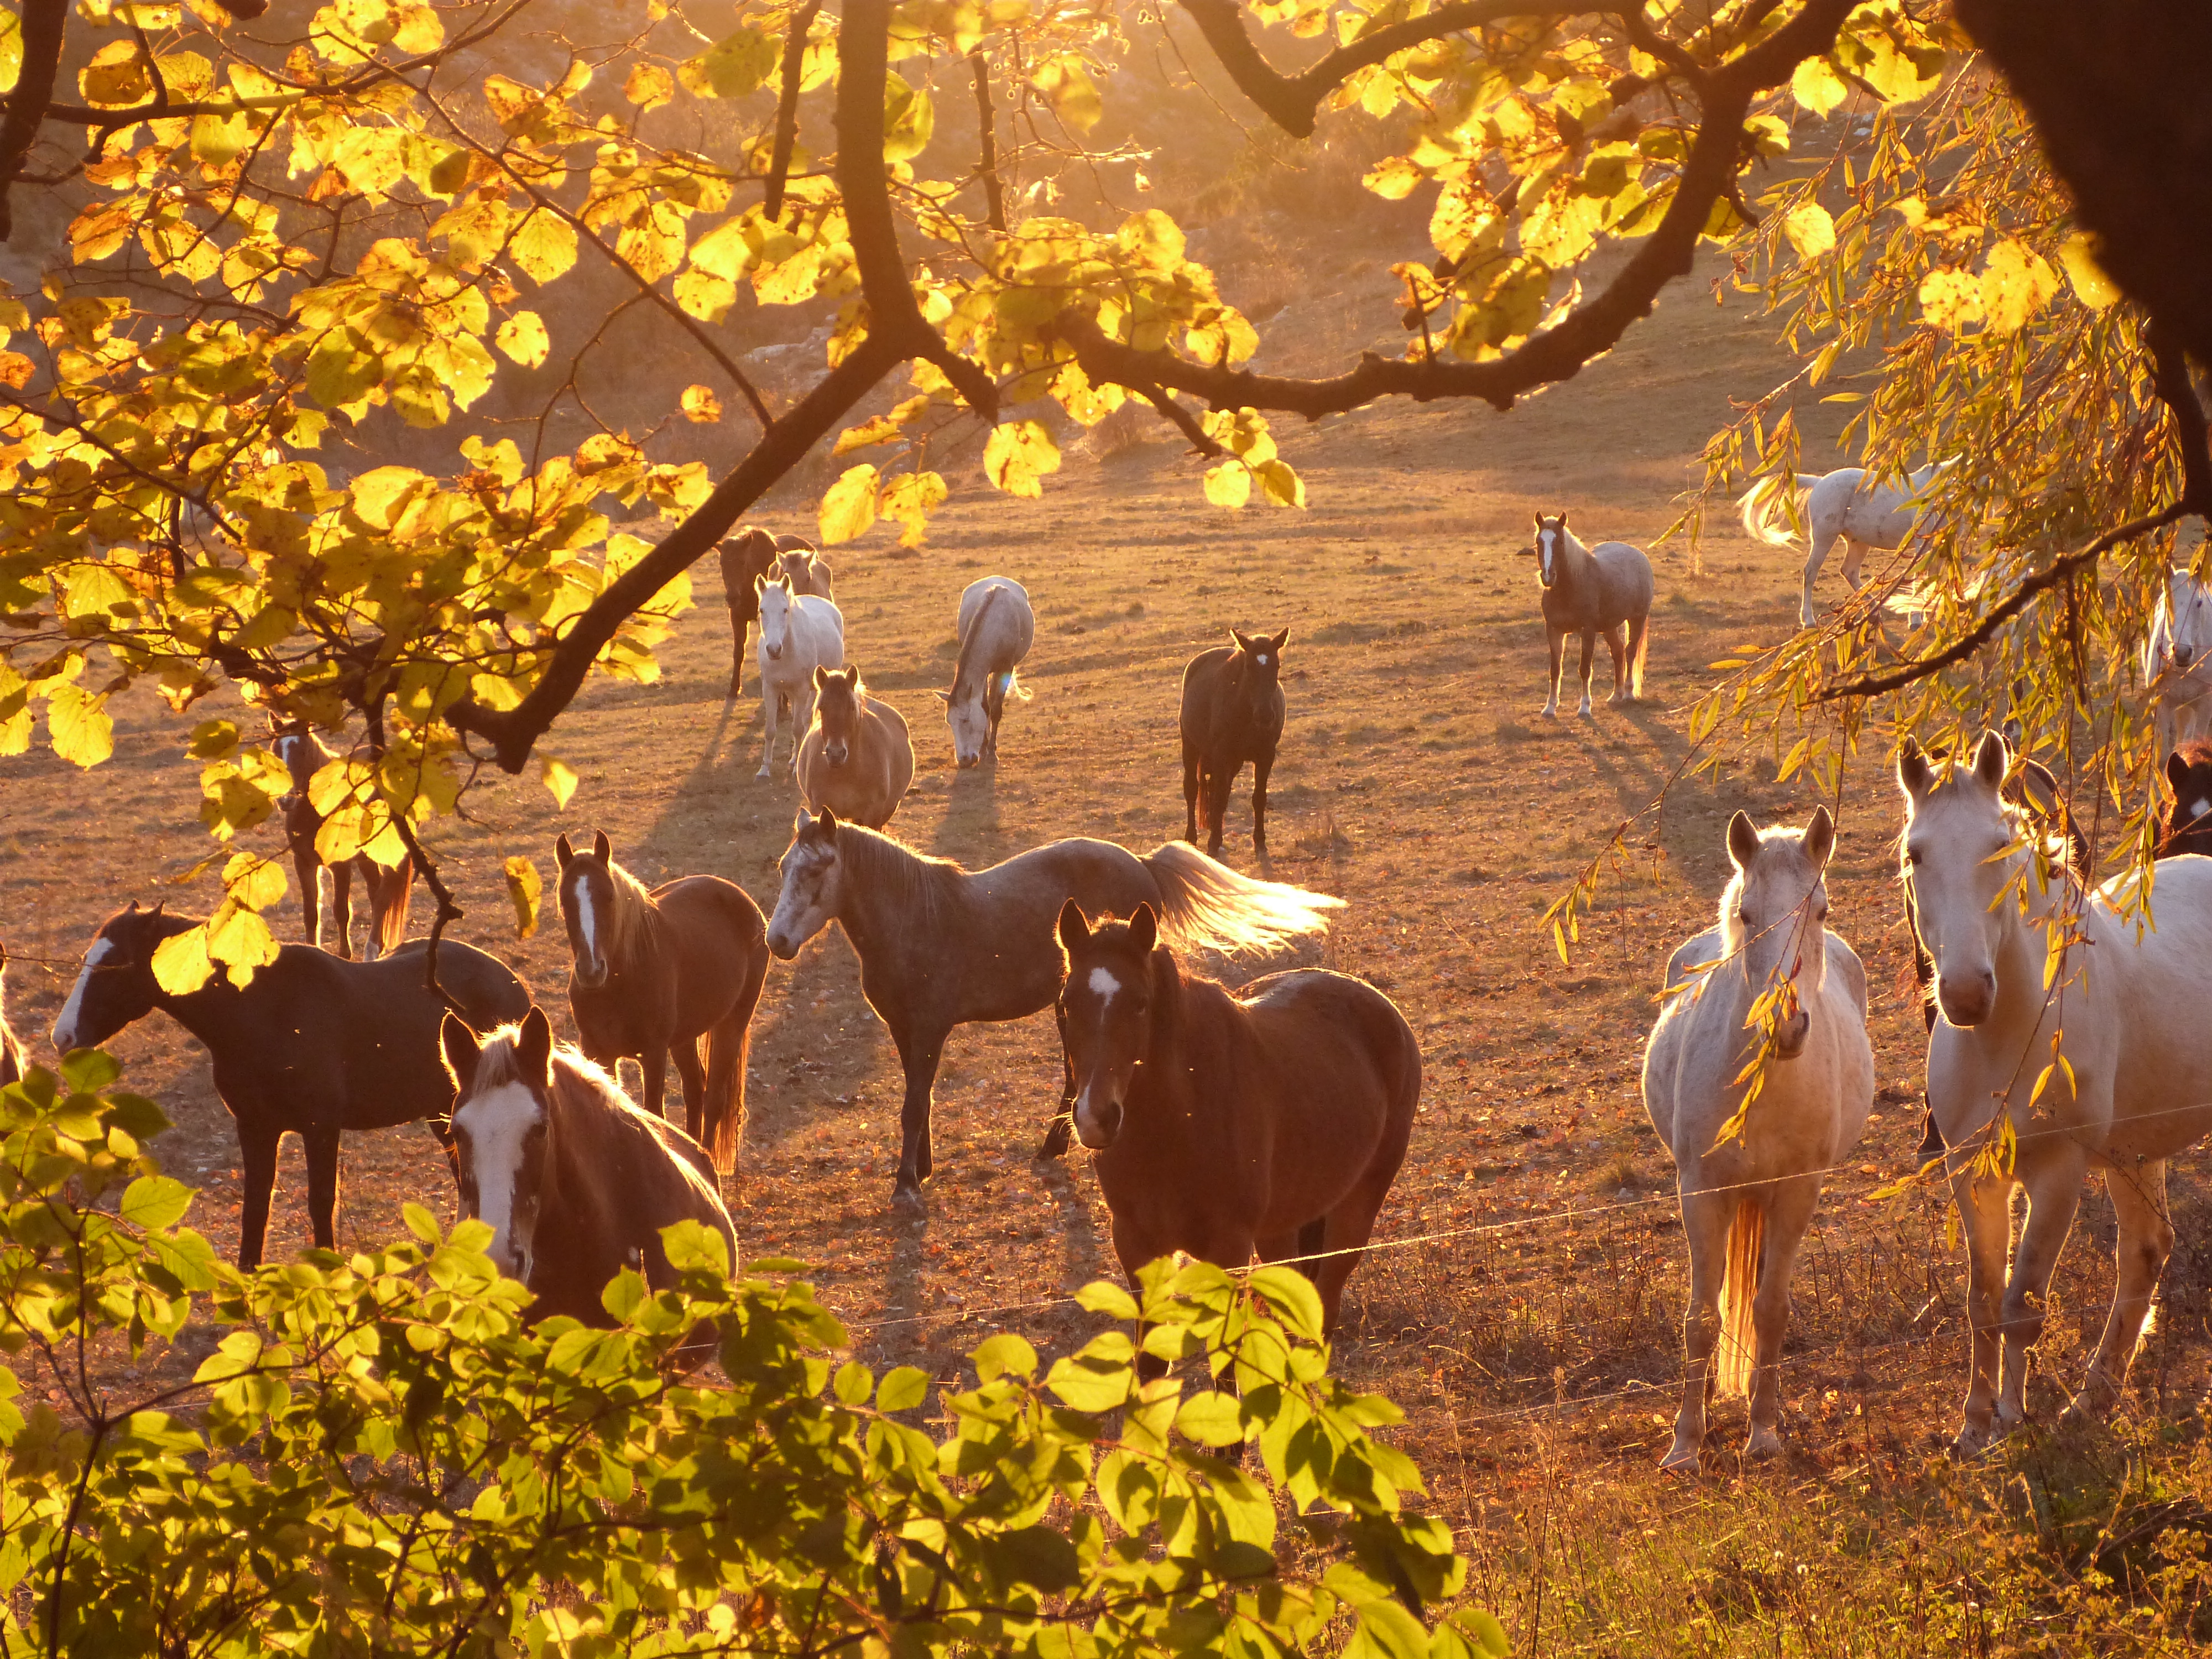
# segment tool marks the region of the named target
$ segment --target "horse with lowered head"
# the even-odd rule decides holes
[[[971,583],[963,592],[957,614],[958,649],[952,689],[937,694],[946,705],[946,717],[954,738],[956,764],[963,770],[997,756],[999,731],[1008,693],[1027,701],[1030,694],[1019,682],[1018,670],[1034,641],[1036,618],[1024,588],[1010,579],[991,575]]]
[[[817,696],[814,720],[799,750],[798,780],[805,804],[814,811],[834,810],[840,817],[879,830],[890,820],[912,781],[915,759],[907,722],[895,708],[868,695],[856,665],[842,670],[817,667],[813,677]]]
[[[1284,727],[1285,704],[1279,678],[1281,654],[1289,630],[1285,628],[1271,636],[1249,635],[1231,629],[1232,645],[1211,648],[1192,659],[1184,670],[1180,714],[1187,840],[1195,845],[1201,808],[1208,833],[1206,852],[1219,855],[1228,803],[1237,774],[1248,762],[1254,767],[1253,847],[1255,856],[1265,856],[1267,787]]]
[[[1893,550],[1904,546],[1920,521],[1928,495],[1955,460],[1922,467],[1906,477],[1900,484],[1883,481],[1862,468],[1846,467],[1821,475],[1794,474],[1790,483],[1763,478],[1738,501],[1742,525],[1751,539],[1775,548],[1795,548],[1796,534],[1773,524],[1784,501],[1801,496],[1810,533],[1802,579],[1801,627],[1813,627],[1816,618],[1814,594],[1816,580],[1834,544],[1840,539],[1846,544],[1842,574],[1854,592],[1861,586],[1861,565],[1867,550]]]
[[[1536,514],[1534,555],[1537,558],[1549,657],[1549,694],[1541,714],[1556,718],[1565,641],[1571,634],[1581,635],[1579,714],[1591,714],[1590,684],[1595,641],[1601,633],[1606,637],[1613,667],[1614,689],[1607,702],[1615,705],[1640,699],[1649,644],[1649,617],[1656,589],[1649,559],[1640,550],[1621,542],[1607,542],[1589,549],[1569,531],[1565,512],[1554,515]]]
[[[812,592],[818,567],[821,597],[830,599],[828,564],[813,558],[813,544],[800,536],[773,533],[750,526],[720,543],[718,554],[733,639],[731,678],[727,696],[733,699],[739,694],[749,627],[758,621],[759,607],[756,581],[772,574],[792,576],[784,562],[793,555],[806,560],[806,580],[793,582],[793,591]]]
[[[593,1327],[611,1325],[602,1297],[610,1281],[625,1268],[638,1270],[649,1290],[674,1281],[661,1230],[690,1219],[719,1235],[735,1267],[735,1229],[716,1188],[713,1165],[698,1143],[630,1101],[607,1073],[565,1045],[555,1048],[545,1012],[533,1005],[522,1020],[479,1037],[458,1018],[445,1018],[441,1045],[456,1096],[451,1126],[459,1164],[462,1214],[494,1229],[489,1255],[503,1273],[526,1284],[535,1299],[532,1319],[566,1316]]]

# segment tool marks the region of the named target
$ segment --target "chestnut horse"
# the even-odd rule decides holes
[[[319,872],[325,866],[315,842],[325,817],[313,804],[309,787],[317,770],[337,757],[313,732],[302,726],[280,731],[272,739],[272,750],[287,768],[294,787],[280,805],[298,881],[307,942],[319,947],[323,943]],[[331,917],[337,927],[336,955],[351,957],[352,882],[358,877],[368,898],[368,915],[363,958],[372,961],[395,950],[405,936],[413,884],[411,858],[404,853],[396,865],[387,869],[363,854],[329,866],[332,884]]]
[[[840,670],[817,666],[812,676],[817,695],[813,721],[799,747],[796,770],[803,799],[812,811],[832,810],[842,818],[880,830],[893,816],[913,778],[915,757],[908,724],[895,708],[867,695],[856,665]]]
[[[1591,714],[1591,678],[1595,639],[1604,635],[1613,662],[1614,686],[1607,702],[1616,705],[1641,700],[1649,647],[1649,620],[1655,592],[1653,574],[1647,555],[1630,544],[1611,540],[1589,549],[1569,531],[1565,512],[1552,516],[1536,515],[1534,542],[1549,654],[1548,697],[1540,714],[1556,718],[1565,642],[1571,635],[1581,635],[1581,650],[1577,679],[1581,688],[1580,715]]]
[[[1336,1328],[1343,1286],[1360,1259],[1407,1147],[1424,1070],[1417,1039],[1393,1002],[1363,980],[1318,969],[1265,975],[1238,992],[1185,972],[1158,937],[1158,918],[1150,904],[1139,904],[1131,921],[1092,926],[1073,898],[1058,918],[1065,969],[1059,1000],[1065,1055],[1076,1084],[1075,1134],[1097,1154],[1095,1169],[1111,1214],[1113,1245],[1126,1273],[1177,1250],[1233,1270],[1253,1259],[1297,1263],[1313,1278],[1323,1310],[1325,1335]]]
[[[2156,855],[2160,859],[2185,854],[2212,854],[2212,741],[2193,738],[2177,747],[2166,759],[2165,778],[2172,799],[2164,816]]]
[[[1180,717],[1186,821],[1185,840],[1195,845],[1201,816],[1208,830],[1207,854],[1219,856],[1227,807],[1237,776],[1248,761],[1254,767],[1253,848],[1255,856],[1266,856],[1267,788],[1283,730],[1286,706],[1279,679],[1281,653],[1289,632],[1287,627],[1271,635],[1250,635],[1231,629],[1232,644],[1204,651],[1188,662],[1183,675]]]
[[[664,1117],[665,1068],[672,1052],[680,1077],[690,1134],[712,1150],[715,1166],[725,1173],[732,1166],[743,1126],[750,1024],[762,993],[769,961],[763,915],[744,890],[716,876],[687,876],[649,890],[611,858],[611,841],[600,831],[588,854],[575,851],[565,834],[556,843],[560,872],[558,901],[574,957],[568,998],[585,1054],[611,1070],[621,1058],[636,1059],[641,1069],[643,1107]],[[698,1046],[706,1038],[704,1065]]]
[[[738,696],[745,659],[747,629],[757,621],[759,611],[755,580],[776,572],[788,577],[794,592],[813,592],[824,599],[832,598],[828,565],[814,555],[813,544],[800,536],[774,534],[750,526],[720,543],[718,553],[733,637],[732,672],[727,696],[732,699]],[[788,562],[794,554],[806,560],[803,567],[795,567]]]

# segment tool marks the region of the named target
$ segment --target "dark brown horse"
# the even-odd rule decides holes
[[[1335,1329],[1343,1286],[1360,1258],[1407,1150],[1423,1079],[1419,1042],[1393,1002],[1364,981],[1326,970],[1302,969],[1265,976],[1235,994],[1214,981],[1186,974],[1158,938],[1156,913],[1140,904],[1130,921],[1091,926],[1072,899],[1057,924],[1066,965],[1060,996],[1063,1042],[1077,1088],[1073,1118],[1078,1139],[1097,1153],[1096,1171],[1111,1213],[1114,1247],[1126,1273],[1176,1250],[1233,1270],[1253,1260],[1297,1262],[1315,1280],[1328,1332]]]
[[[533,1294],[532,1320],[562,1315],[599,1328],[613,1323],[601,1300],[607,1284],[625,1267],[639,1269],[648,1288],[659,1289],[673,1280],[660,1230],[689,1218],[720,1233],[736,1267],[734,1228],[716,1189],[714,1165],[696,1141],[631,1102],[610,1075],[566,1045],[555,1048],[544,1011],[533,1006],[519,1025],[504,1026],[482,1039],[451,1015],[443,1023],[442,1046],[457,1097],[452,1121],[464,1217],[483,1220],[495,1230],[489,1254],[502,1272],[526,1283]]]
[[[1218,856],[1228,803],[1237,776],[1246,763],[1255,769],[1253,848],[1255,855],[1265,856],[1267,787],[1283,730],[1285,708],[1279,678],[1281,652],[1290,630],[1286,628],[1272,636],[1250,636],[1232,629],[1232,646],[1213,647],[1193,658],[1184,670],[1180,719],[1187,821],[1185,840],[1195,845],[1201,812],[1206,826],[1208,854]]]
[[[219,971],[198,991],[176,995],[161,988],[151,966],[159,943],[200,925],[195,919],[139,908],[135,902],[100,927],[52,1034],[58,1051],[94,1046],[157,1007],[168,1012],[209,1049],[217,1091],[235,1120],[244,1165],[239,1262],[249,1270],[261,1261],[281,1135],[289,1130],[301,1134],[308,1164],[308,1206],[317,1246],[334,1249],[340,1133],[428,1120],[442,1140],[453,1093],[440,1055],[440,1027],[447,1008],[425,984],[421,941],[371,964],[344,961],[308,945],[286,945],[241,988]],[[521,1018],[531,1004],[528,991],[507,966],[465,944],[446,939],[438,947],[439,982],[473,1024],[486,1028]]]
[[[2160,858],[2185,854],[2212,855],[2212,741],[2194,738],[2180,744],[2167,756],[2164,775],[2172,798],[2165,813],[2156,855]]]
[[[601,831],[589,853],[575,852],[565,834],[558,839],[559,903],[574,956],[568,997],[584,1053],[611,1070],[620,1058],[636,1059],[642,1073],[642,1106],[665,1117],[665,1074],[672,1052],[681,1082],[690,1136],[710,1148],[718,1170],[731,1170],[742,1132],[750,1024],[761,994],[769,959],[762,913],[744,890],[718,877],[688,876],[648,890],[611,858],[610,839]]]
[[[319,872],[325,866],[315,844],[325,817],[312,803],[309,787],[318,769],[337,757],[305,726],[279,732],[271,745],[291,775],[293,787],[280,805],[298,881],[307,941],[319,947],[323,943]],[[329,866],[332,883],[332,917],[337,927],[336,955],[351,957],[352,882],[358,877],[368,900],[368,934],[363,957],[370,962],[397,949],[405,935],[413,884],[411,857],[403,854],[398,864],[388,869],[362,854]]]
[[[773,535],[757,527],[747,526],[719,544],[719,558],[733,637],[732,664],[728,697],[738,697],[746,655],[747,629],[757,621],[759,611],[755,581],[781,567],[786,554],[812,555],[813,544],[804,538],[787,534]],[[830,598],[827,562],[809,557],[805,567],[811,582],[818,566],[822,598]],[[793,592],[811,592],[817,590],[793,578]]]
[[[20,1081],[25,1073],[26,1052],[22,1044],[11,1030],[6,1019],[4,1000],[4,985],[0,985],[0,1087]],[[4,974],[6,953],[3,946],[0,946],[0,974]]]

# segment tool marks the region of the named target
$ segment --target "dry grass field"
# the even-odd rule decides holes
[[[1866,957],[1872,981],[1880,1097],[1855,1170],[1832,1182],[1800,1277],[1785,1391],[1790,1455],[1775,1466],[1741,1467],[1741,1407],[1720,1411],[1703,1480],[1664,1480],[1654,1470],[1673,1413],[1684,1263],[1668,1164],[1638,1101],[1640,1050],[1666,952],[1711,916],[1729,811],[1795,821],[1812,803],[1759,764],[1680,785],[1605,886],[1576,960],[1563,966],[1537,920],[1623,817],[1644,809],[1686,757],[1683,708],[1725,647],[1787,629],[1796,590],[1789,558],[1721,534],[1694,578],[1679,544],[1659,551],[1649,702],[1589,720],[1540,720],[1544,653],[1527,531],[1532,509],[1569,507],[1584,537],[1646,541],[1667,523],[1705,436],[1784,371],[1768,326],[1699,281],[1680,285],[1621,350],[1513,414],[1395,406],[1279,435],[1313,501],[1304,513],[1205,507],[1194,461],[1165,436],[1097,459],[1073,452],[1040,503],[1008,503],[967,470],[920,556],[899,555],[884,532],[833,554],[851,658],[914,726],[921,763],[894,832],[973,867],[1064,835],[1099,835],[1145,851],[1182,830],[1176,706],[1182,663],[1235,626],[1291,629],[1273,874],[1346,899],[1334,932],[1304,957],[1366,976],[1397,1000],[1423,1042],[1428,1076],[1410,1156],[1346,1301],[1340,1371],[1404,1407],[1402,1437],[1476,1564],[1476,1589],[1526,1652],[1933,1652],[2186,1647],[2196,1615],[2192,1494],[2210,1490],[2189,1427],[2207,1362],[2203,1160],[2177,1169],[2183,1241],[2124,1422],[2076,1441],[2025,1437],[1986,1469],[1954,1472],[1941,1462],[1963,1388],[1962,1264],[1932,1199],[1869,1200],[1913,1159],[1922,1042],[1893,884],[1896,797],[1874,759],[1850,781],[1832,888],[1835,926]],[[957,1033],[937,1089],[937,1168],[923,1216],[890,1206],[900,1077],[835,930],[773,974],[755,1029],[749,1130],[731,1198],[745,1253],[801,1257],[863,1357],[957,1372],[964,1351],[999,1328],[1064,1352],[1091,1326],[1066,1292],[1114,1269],[1103,1206],[1081,1152],[1048,1168],[1031,1160],[1060,1074],[1049,1016]],[[545,744],[584,779],[565,813],[538,782],[489,776],[431,838],[468,910],[458,934],[510,957],[565,1024],[566,949],[556,922],[515,941],[499,860],[526,853],[550,876],[554,835],[603,827],[641,877],[721,873],[772,907],[795,791],[759,781],[757,700],[723,701],[730,642],[714,574],[708,569],[654,686],[593,685]],[[181,732],[143,699],[122,712],[115,761],[86,775],[35,755],[0,772],[0,933],[10,951],[9,1010],[40,1048],[92,928],[130,897],[190,908],[204,890],[167,886],[208,852]],[[932,688],[949,684],[957,592],[994,571],[1028,584],[1040,626],[996,767],[958,774]],[[194,1218],[227,1250],[235,1239],[237,1147],[198,1048],[158,1016],[111,1045],[177,1121],[159,1154],[204,1192]],[[341,1243],[392,1235],[407,1199],[450,1213],[454,1194],[431,1136],[420,1127],[348,1139]],[[2032,1399],[2050,1422],[2110,1294],[2109,1209],[2094,1197],[2065,1263]],[[1273,327],[1334,352],[1393,335],[1389,310],[1323,299],[1293,307]],[[270,1248],[277,1257],[307,1242],[297,1146],[288,1146]],[[2097,1528],[2159,1502],[2177,1506],[2122,1549]],[[1227,856],[1249,868],[1249,811],[1240,791]],[[797,490],[764,517],[805,528]]]

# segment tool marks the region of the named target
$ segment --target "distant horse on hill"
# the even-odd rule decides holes
[[[786,961],[833,920],[842,924],[860,962],[862,992],[896,1042],[905,1079],[901,1158],[893,1199],[918,1203],[921,1182],[931,1175],[931,1095],[946,1040],[957,1024],[1018,1019],[1054,1005],[1063,965],[1054,928],[1061,906],[1073,897],[1090,913],[1133,914],[1139,904],[1152,905],[1165,934],[1182,949],[1237,953],[1272,951],[1302,936],[1326,932],[1323,912],[1341,900],[1238,874],[1182,842],[1169,842],[1143,858],[1110,842],[1079,838],[1054,842],[979,872],[919,854],[887,836],[840,821],[827,809],[815,818],[800,811],[781,866],[782,887],[768,933],[768,948]],[[1066,1090],[1040,1155],[1064,1153],[1069,1129]]]
[[[1790,484],[1762,479],[1739,499],[1741,515],[1745,532],[1755,541],[1776,548],[1795,548],[1796,534],[1773,524],[1784,500],[1801,493],[1810,535],[1802,580],[1801,627],[1812,627],[1817,618],[1813,592],[1820,570],[1837,539],[1846,544],[1842,573],[1854,591],[1862,585],[1861,565],[1869,548],[1891,551],[1903,546],[1920,520],[1928,491],[1955,462],[1949,461],[1922,467],[1907,477],[1901,488],[1853,466],[1820,475],[1794,474]]]
[[[914,776],[915,757],[908,724],[895,708],[866,694],[857,665],[842,671],[817,667],[813,678],[817,693],[814,721],[800,746],[797,769],[802,799],[812,810],[834,809],[840,818],[880,830],[894,815]]]
[[[946,705],[946,717],[953,735],[957,766],[967,769],[997,756],[999,730],[1008,693],[1025,700],[1031,695],[1019,683],[1018,670],[1034,641],[1035,616],[1024,588],[1008,578],[994,576],[979,579],[964,590],[957,613],[958,652],[952,689],[937,694]]]
[[[425,1118],[443,1142],[453,1092],[440,1057],[439,1030],[447,1008],[425,985],[422,940],[369,964],[346,961],[310,946],[286,945],[241,988],[219,970],[198,990],[178,995],[161,988],[151,964],[157,945],[199,925],[198,921],[131,904],[100,927],[52,1034],[58,1052],[98,1045],[155,1008],[167,1012],[209,1050],[217,1092],[235,1120],[244,1166],[239,1265],[250,1270],[261,1261],[281,1137],[288,1129],[301,1134],[308,1164],[308,1206],[317,1247],[334,1249],[341,1131],[388,1127]],[[471,1024],[485,1029],[521,1018],[531,1006],[528,990],[504,963],[450,939],[438,947],[438,981]]]
[[[1552,516],[1536,515],[1534,554],[1537,559],[1549,654],[1549,694],[1541,714],[1556,717],[1565,639],[1577,632],[1582,639],[1578,678],[1582,690],[1579,714],[1591,714],[1590,684],[1595,640],[1601,633],[1606,637],[1613,667],[1614,689],[1607,702],[1616,705],[1641,698],[1649,642],[1649,618],[1656,589],[1649,559],[1641,550],[1622,542],[1607,542],[1589,549],[1568,530],[1565,512]]]
[[[739,695],[749,627],[758,621],[759,607],[755,582],[771,573],[791,574],[781,568],[783,559],[791,555],[811,556],[814,545],[801,536],[771,533],[750,526],[720,544],[718,556],[733,637],[731,678],[727,696],[733,699]],[[827,565],[820,566],[823,590],[819,597],[829,598]],[[813,592],[811,586],[794,582],[793,592]]]
[[[1240,769],[1249,762],[1254,768],[1253,847],[1255,856],[1265,856],[1267,788],[1285,723],[1285,704],[1279,681],[1281,654],[1289,630],[1285,628],[1271,636],[1253,636],[1231,629],[1232,645],[1213,647],[1194,657],[1184,670],[1180,716],[1187,841],[1195,844],[1202,806],[1210,855],[1220,854],[1228,800]]]
[[[799,748],[811,720],[817,670],[841,665],[844,653],[843,617],[833,602],[810,595],[794,593],[786,577],[756,579],[755,587],[759,605],[760,635],[757,654],[761,675],[764,730],[763,758],[757,777],[771,777],[781,714],[787,708],[791,727],[791,770],[796,775]]]
[[[319,873],[325,866],[315,842],[325,818],[313,805],[309,788],[315,773],[337,756],[304,726],[279,732],[272,739],[272,750],[287,768],[294,787],[279,804],[298,881],[307,942],[318,946],[323,944]],[[372,961],[397,949],[406,933],[414,875],[410,856],[403,853],[396,865],[387,868],[361,854],[329,866],[332,887],[331,917],[337,927],[336,955],[351,957],[352,884],[357,876],[368,896],[369,915],[363,959]]]

